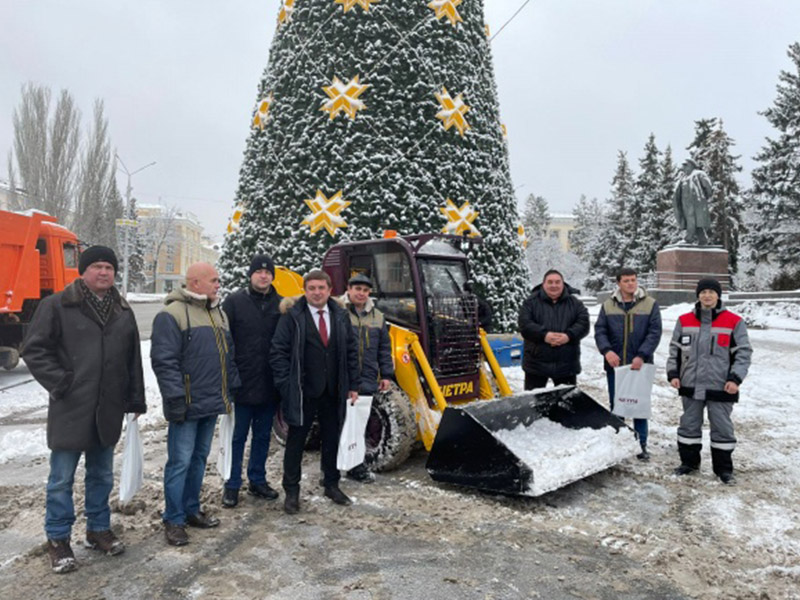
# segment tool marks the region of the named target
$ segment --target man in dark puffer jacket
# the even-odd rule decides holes
[[[275,273],[274,263],[269,255],[264,254],[253,257],[248,273],[251,285],[228,296],[223,303],[223,308],[228,318],[235,347],[235,361],[243,385],[234,402],[235,422],[232,443],[232,455],[231,478],[224,483],[223,506],[231,509],[238,504],[238,496],[242,481],[241,474],[244,450],[249,432],[252,432],[250,454],[247,468],[248,494],[273,501],[279,494],[267,483],[266,466],[273,420],[279,401],[279,397],[273,381],[272,370],[269,363],[269,353],[274,332],[280,315],[279,306],[282,298],[272,284]]]
[[[566,284],[560,272],[553,268],[545,273],[542,284],[536,286],[531,294],[524,302],[519,313],[519,328],[524,340],[523,369],[525,373],[525,390],[545,387],[549,378],[555,385],[576,383],[576,375],[581,372],[580,357],[580,340],[590,332],[588,310],[576,296],[577,291]]]

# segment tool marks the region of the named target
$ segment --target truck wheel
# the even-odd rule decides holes
[[[285,446],[288,433],[289,426],[284,420],[281,407],[278,407],[273,420],[273,433],[277,441],[283,446]],[[304,448],[307,450],[319,450],[321,445],[321,441],[318,422],[315,420],[309,432]]]
[[[366,452],[365,463],[371,471],[388,471],[398,467],[409,457],[417,435],[417,428],[414,413],[409,398],[399,387],[393,383],[388,391],[378,393],[374,396],[370,415],[366,430]]]
[[[4,359],[5,359],[2,366],[7,370],[12,370],[16,368],[19,363],[20,357],[19,353],[16,349],[12,348],[6,348],[4,354],[5,354]],[[0,356],[4,355],[0,352]]]

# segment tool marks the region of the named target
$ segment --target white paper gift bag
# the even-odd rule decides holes
[[[655,366],[651,364],[645,364],[638,370],[633,370],[629,365],[615,368],[615,389],[613,414],[623,418],[640,418],[647,419],[652,416],[651,392],[655,376]]]
[[[337,468],[341,470],[349,470],[363,462],[366,453],[365,432],[371,409],[372,396],[359,396],[355,404],[351,405],[348,400],[344,425],[341,433],[337,458]]]

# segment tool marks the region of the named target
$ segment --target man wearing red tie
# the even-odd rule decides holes
[[[359,381],[358,352],[348,313],[330,297],[332,288],[330,277],[322,270],[313,270],[304,276],[304,296],[299,298],[284,298],[280,307],[282,314],[273,338],[270,359],[274,380],[280,393],[283,416],[289,427],[284,456],[283,486],[286,494],[284,508],[288,514],[298,513],[302,458],[305,442],[315,417],[319,420],[321,439],[321,468],[324,480],[325,495],[337,504],[348,505],[352,500],[339,489],[340,473],[336,466],[340,430],[343,423],[347,401],[355,403]]]

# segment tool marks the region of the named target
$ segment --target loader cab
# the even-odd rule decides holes
[[[372,297],[389,322],[408,329],[417,334],[434,371],[449,399],[474,397],[477,393],[478,366],[480,361],[480,346],[477,317],[477,301],[473,295],[464,293],[464,283],[469,279],[467,256],[454,245],[454,241],[440,235],[427,234],[340,244],[330,249],[323,260],[323,269],[332,277],[333,291],[337,295],[345,293],[348,278],[358,273],[366,274],[373,282]]]

